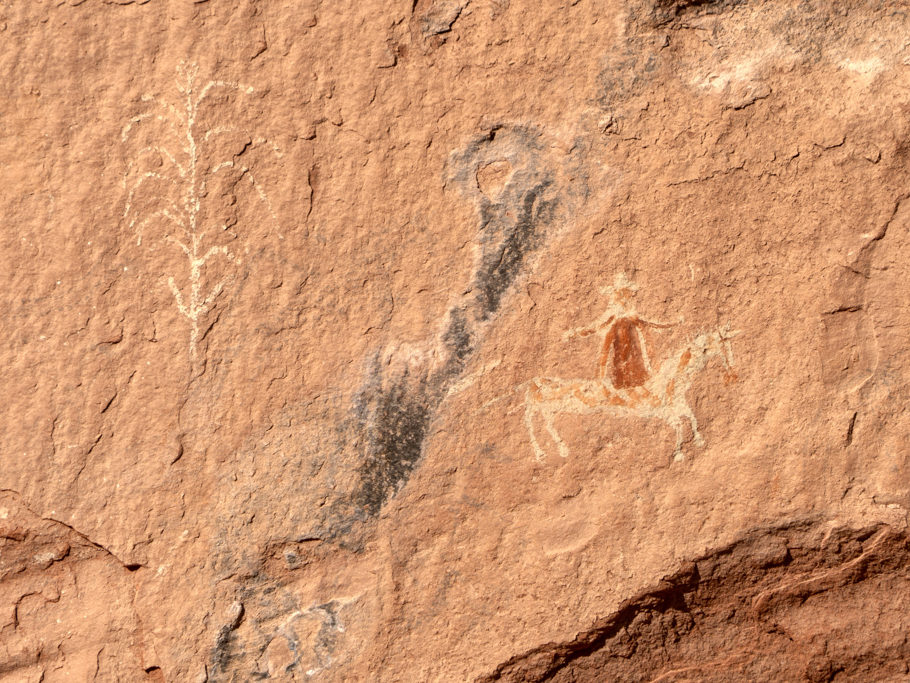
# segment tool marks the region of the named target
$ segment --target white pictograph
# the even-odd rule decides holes
[[[667,327],[662,324],[648,322],[615,306],[592,326],[567,333],[566,339],[602,331],[605,336],[598,371],[599,379],[544,377],[536,377],[525,384],[525,421],[535,458],[540,462],[547,455],[537,438],[536,423],[541,420],[545,430],[563,458],[569,457],[569,448],[554,426],[556,417],[563,414],[591,415],[597,414],[662,420],[675,430],[676,440],[673,456],[677,462],[684,459],[682,450],[686,423],[690,427],[695,446],[705,445],[696,418],[686,396],[696,374],[703,369],[712,358],[720,358],[729,379],[736,378],[732,371],[733,357],[730,340],[738,334],[727,327],[701,334],[663,362],[656,372],[652,371],[638,333],[640,326]],[[622,290],[634,291],[624,281]],[[611,288],[608,293],[613,294],[617,291]]]
[[[294,653],[293,665],[301,669],[306,679],[314,677],[332,666],[339,634],[345,634],[345,627],[339,616],[339,612],[349,604],[357,600],[361,596],[356,596],[331,600],[323,604],[313,605],[304,610],[297,610],[287,617],[277,631],[275,637],[284,639],[290,651]]]
[[[182,62],[178,65],[175,83],[179,103],[174,104],[151,95],[144,95],[141,100],[149,105],[149,110],[131,118],[122,130],[121,139],[125,145],[140,124],[156,124],[156,130],[166,142],[154,142],[141,148],[128,165],[122,182],[126,197],[123,218],[141,246],[144,232],[153,227],[163,228],[165,241],[181,251],[187,260],[186,283],[182,290],[174,276],[167,278],[179,312],[191,325],[189,347],[191,361],[197,361],[197,346],[206,316],[218,298],[234,278],[231,267],[237,267],[242,259],[228,244],[239,237],[234,230],[239,224],[220,224],[204,217],[203,208],[212,180],[220,174],[232,174],[237,183],[246,180],[257,198],[267,209],[272,219],[277,220],[269,198],[248,167],[239,161],[238,154],[229,159],[217,156],[217,140],[226,134],[245,135],[242,130],[229,126],[206,127],[199,121],[200,107],[214,90],[226,90],[248,95],[254,92],[253,88],[236,83],[212,79],[202,84],[198,78],[198,65]],[[267,139],[245,137],[247,147],[264,145],[278,157],[281,151]]]

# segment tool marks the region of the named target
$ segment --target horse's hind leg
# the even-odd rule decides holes
[[[676,433],[676,443],[674,451],[673,460],[677,462],[684,460],[684,456],[682,448],[684,440],[684,419],[688,421],[693,437],[693,441],[696,446],[700,448],[705,445],[704,439],[698,428],[698,424],[693,412],[689,406],[685,406],[681,413],[676,415],[672,423]]]
[[[534,429],[533,423],[535,412],[537,412],[526,397],[525,422],[528,432],[530,441],[535,457],[536,461],[542,461],[545,455],[537,440]]]
[[[681,419],[677,418],[672,424],[674,428],[676,436],[676,442],[673,455],[673,461],[680,462],[685,459],[682,448],[684,437],[683,423]]]
[[[544,421],[545,427],[554,442],[558,447],[558,451],[560,456],[565,459],[569,457],[569,451],[568,447],[558,434],[554,424],[554,414],[551,410],[544,414]]]

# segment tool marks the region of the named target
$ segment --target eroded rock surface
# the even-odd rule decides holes
[[[906,676],[907,510],[910,505],[910,301],[905,292],[910,273],[910,16],[901,2],[681,1],[408,0],[380,3],[69,0],[51,2],[0,0],[0,166],[3,426],[0,449],[0,680],[330,681],[589,680],[903,680]]]

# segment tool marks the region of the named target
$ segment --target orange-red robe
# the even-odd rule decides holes
[[[643,385],[650,378],[637,330],[640,326],[651,325],[637,317],[630,318],[616,318],[605,337],[599,364],[599,376],[602,380],[608,377],[615,388],[629,388]],[[612,363],[607,367],[612,353]]]

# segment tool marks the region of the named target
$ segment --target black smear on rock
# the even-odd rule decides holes
[[[223,625],[219,630],[210,660],[212,666],[211,670],[212,680],[217,680],[217,676],[225,670],[231,659],[235,638],[234,633],[243,617],[243,610],[229,623]]]
[[[546,187],[530,189],[521,199],[517,217],[512,221],[502,205],[491,205],[483,209],[483,230],[489,234],[489,240],[493,245],[484,256],[476,276],[476,286],[478,290],[478,308],[481,319],[485,320],[498,310],[503,296],[519,273],[526,256],[539,246],[543,238],[544,229],[552,219],[555,207],[555,200],[540,200],[541,193]]]
[[[533,127],[501,125],[478,137],[450,157],[443,181],[477,207],[473,234],[477,250],[472,270],[452,284],[453,293],[471,290],[446,312],[439,335],[427,338],[420,348],[427,356],[406,357],[396,346],[378,350],[366,364],[363,383],[349,408],[327,398],[300,416],[301,424],[315,423],[299,455],[290,454],[273,481],[277,500],[297,496],[302,504],[291,519],[265,531],[257,540],[275,551],[244,553],[244,547],[225,537],[219,556],[223,575],[236,575],[244,590],[238,597],[251,608],[249,628],[239,631],[221,630],[210,658],[213,680],[255,680],[267,675],[257,669],[279,618],[300,608],[283,587],[289,576],[319,562],[324,556],[361,553],[366,547],[374,521],[385,506],[407,482],[420,462],[435,414],[481,344],[488,323],[501,310],[515,281],[528,269],[530,258],[546,245],[552,227],[564,218],[575,201],[584,196],[588,184],[578,162],[586,147],[580,143],[556,159],[551,144]],[[248,521],[269,498],[267,479],[255,478],[256,486],[239,493],[238,512],[230,518],[240,539],[246,538]],[[509,168],[495,189],[480,190],[477,171],[494,162]],[[344,638],[327,620],[320,636],[327,656],[336,647],[333,640]],[[573,180],[562,183],[559,173],[567,167]],[[302,559],[304,539],[313,555]]]
[[[360,468],[361,486],[355,494],[355,501],[358,507],[363,508],[369,516],[377,515],[385,501],[392,497],[407,479],[420,457],[432,413],[439,401],[426,380],[410,381],[409,377],[396,378],[387,389],[369,389],[361,393],[356,410],[359,414],[366,450],[365,458]],[[381,382],[381,374],[377,373],[372,380],[377,383]]]
[[[449,323],[443,337],[443,343],[449,354],[449,363],[444,374],[460,374],[466,362],[473,352],[475,347],[473,336],[464,309],[452,309],[449,313]]]
[[[233,638],[233,630],[225,626],[220,629],[210,658],[211,666],[211,675],[215,677],[226,669],[231,659],[231,651]],[[211,680],[217,680],[216,677]]]
[[[423,367],[396,372],[381,369],[377,358],[374,362],[367,388],[361,391],[355,403],[359,435],[365,454],[359,472],[361,483],[353,498],[355,509],[375,518],[387,501],[397,493],[406,482],[419,461],[431,421],[453,380],[458,378],[475,348],[473,337],[464,310],[454,309],[449,312],[449,323],[442,337],[442,345],[447,355],[442,367],[434,374],[429,374]]]
[[[422,367],[405,370],[385,369],[374,362],[366,388],[360,392],[355,406],[360,440],[365,450],[360,470],[361,485],[352,498],[356,508],[368,517],[376,517],[384,504],[400,490],[418,464],[433,417],[451,385],[461,375],[482,334],[481,325],[498,312],[509,289],[525,268],[529,257],[545,243],[547,232],[554,221],[562,200],[553,169],[544,163],[540,132],[530,127],[500,125],[472,141],[465,149],[451,157],[448,179],[477,205],[479,253],[472,278],[473,298],[447,312],[448,323],[440,341],[445,356],[439,370],[432,372]],[[478,184],[477,171],[495,162],[508,164],[509,176],[494,198],[483,193]]]
[[[498,311],[504,295],[520,273],[528,257],[542,245],[563,199],[564,189],[557,187],[554,170],[542,161],[544,154],[540,133],[528,126],[496,126],[486,135],[476,139],[451,160],[452,172],[451,179],[468,198],[472,199],[478,207],[479,221],[478,238],[480,253],[472,283],[478,294],[470,312],[478,321],[485,321]],[[511,176],[496,196],[489,196],[479,189],[477,172],[490,164],[507,162]]]
[[[500,311],[515,281],[528,269],[529,259],[547,243],[549,231],[586,186],[575,153],[585,150],[582,144],[555,162],[572,168],[573,183],[560,184],[549,142],[545,148],[541,133],[532,127],[501,125],[478,137],[450,157],[444,180],[476,207],[475,235],[476,253],[472,271],[452,285],[459,292],[471,290],[446,312],[440,333],[420,345],[426,356],[406,357],[395,347],[377,350],[365,369],[365,379],[351,406],[342,416],[336,413],[305,451],[282,470],[297,483],[277,482],[276,487],[289,493],[299,486],[301,499],[309,504],[287,528],[276,529],[266,541],[278,547],[306,538],[328,553],[359,553],[365,549],[373,520],[407,482],[418,465],[437,410],[481,344],[487,324]],[[269,557],[257,553],[248,558],[234,546],[224,544],[223,573],[247,573],[241,598],[257,616],[244,633],[222,628],[209,661],[216,680],[228,680],[234,672],[244,680],[263,678],[258,663],[274,632],[273,620],[300,607],[278,598],[287,592],[281,587],[288,574],[306,566],[294,552],[279,566],[269,566]],[[320,634],[318,657],[328,659],[340,634],[333,624],[334,607],[322,606],[329,615]],[[480,189],[477,171],[495,162],[509,169],[490,197]],[[244,514],[235,516],[237,522],[256,512],[257,491],[255,499],[243,502]],[[314,410],[314,416],[325,415],[326,406]]]

